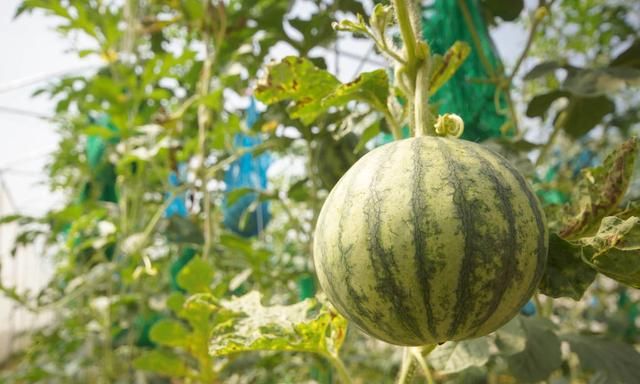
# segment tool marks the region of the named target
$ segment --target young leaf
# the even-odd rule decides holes
[[[640,217],[631,217],[625,220],[615,217],[605,217],[602,221],[599,229],[595,236],[580,239],[580,243],[584,246],[582,252],[600,272],[618,281],[636,288],[640,288],[640,234]]]
[[[552,372],[560,367],[562,361],[560,340],[552,329],[552,325],[549,321],[537,318],[522,318],[522,324],[527,335],[527,339],[525,349],[523,352],[509,356],[507,359],[510,371],[519,382],[537,382],[546,379]]]
[[[428,359],[432,366],[441,373],[454,373],[459,372],[471,367],[480,367],[486,364],[489,359],[489,349],[490,345],[487,338],[483,337],[474,339],[456,342],[452,341],[447,342],[437,347],[434,351],[430,353]]]
[[[309,125],[325,111],[322,105],[322,99],[334,91],[340,83],[335,77],[328,72],[314,66],[312,62],[303,58],[290,56],[285,58],[280,62],[269,66],[266,75],[260,82],[255,91],[255,95],[258,100],[267,104],[271,104],[290,99],[292,102],[289,108],[290,117],[300,119],[304,124]]]
[[[345,319],[320,304],[315,299],[310,299],[288,306],[280,305],[265,307],[260,303],[261,297],[260,293],[253,291],[241,297],[221,303],[222,307],[229,313],[230,319],[214,327],[209,345],[209,352],[213,355],[224,355],[246,351],[267,350],[290,351],[301,351],[336,354],[341,346],[345,335],[347,323]]]
[[[144,353],[133,361],[133,366],[138,369],[152,372],[173,377],[183,377],[188,375],[188,369],[186,363],[177,355],[171,352],[157,349]]]
[[[179,321],[174,319],[165,318],[160,320],[154,324],[150,331],[150,337],[153,342],[162,345],[176,347],[182,347],[187,346],[189,342],[188,338],[190,333],[188,329]]]
[[[608,340],[599,337],[575,334],[568,334],[563,336],[563,340],[568,341],[571,351],[577,354],[583,369],[589,371],[594,371],[606,377],[606,383],[636,383],[640,382],[640,354],[632,345]]]
[[[595,278],[596,274],[595,270],[583,262],[580,257],[580,248],[564,240],[555,234],[550,234],[548,259],[546,269],[539,287],[540,291],[545,295],[556,298],[561,297],[569,297],[575,300],[580,300],[583,295],[585,290],[589,287]]]
[[[186,265],[185,265],[178,275],[177,280],[178,284],[188,292],[192,294],[208,292],[213,278],[213,269],[209,263],[199,257],[195,257]]]
[[[563,238],[569,240],[576,239],[588,235],[597,229],[602,219],[614,211],[627,189],[633,170],[637,149],[637,138],[633,137],[625,142],[606,158],[602,166],[586,169],[581,172],[581,177],[571,199],[571,203],[566,209],[568,219],[560,226],[559,235]]]
[[[441,59],[437,60],[432,71],[429,86],[429,91],[430,95],[435,94],[439,88],[447,82],[451,78],[464,62],[471,52],[470,46],[466,43],[458,40],[454,45],[450,47]]]

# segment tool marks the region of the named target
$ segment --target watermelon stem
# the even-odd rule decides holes
[[[339,382],[343,384],[352,384],[351,378],[344,364],[340,358],[331,353],[322,353],[323,357],[324,357],[332,364],[335,369],[337,373],[339,378]]]
[[[435,344],[430,344],[423,347],[410,347],[410,352],[417,362],[427,380],[427,384],[434,384],[433,378],[430,370],[423,354],[427,355],[438,346]]]
[[[431,63],[430,50],[428,44],[420,38],[421,34],[420,16],[414,0],[394,0],[393,5],[404,44],[403,49],[406,62],[398,64],[402,67],[400,73],[405,74],[408,80],[406,84],[402,83],[402,78],[397,79],[406,95],[414,103],[409,103],[409,125],[415,137],[420,137],[425,135],[436,135],[431,123],[428,105]]]

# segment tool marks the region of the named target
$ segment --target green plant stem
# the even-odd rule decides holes
[[[428,106],[429,88],[428,84],[429,76],[429,69],[427,63],[423,63],[417,70],[416,83],[416,88],[414,100],[415,124],[414,137],[420,137],[426,134],[431,135],[435,135],[435,129],[431,123],[430,125],[430,119]]]
[[[343,362],[339,357],[327,352],[322,354],[332,365],[335,369],[338,375],[340,383],[345,384],[351,384],[352,382],[351,378]]]
[[[198,136],[198,146],[200,162],[200,170],[201,192],[203,196],[204,226],[203,224],[204,236],[204,243],[202,257],[208,259],[212,243],[211,218],[211,197],[208,188],[208,179],[206,170],[207,146],[207,131],[211,120],[210,112],[205,104],[201,103],[198,107],[197,112]],[[197,90],[198,96],[202,98],[206,96],[209,91],[209,84],[211,77],[211,70],[213,62],[212,54],[209,49],[209,33],[204,33],[203,41],[205,48],[205,57],[197,86]]]
[[[410,5],[408,3],[414,0],[393,0],[393,4],[403,40],[404,46],[404,50],[409,73],[415,72],[416,54],[416,38],[414,26],[409,10]]]
[[[427,363],[422,353],[426,353],[427,355],[433,351],[437,347],[436,343],[422,347],[411,347],[410,352],[413,357],[416,361],[424,374],[428,384],[434,384],[434,381]]]
[[[529,32],[525,46],[518,58],[511,73],[507,79],[507,86],[510,87],[522,64],[528,55],[534,39],[538,28],[544,18],[544,14],[537,11],[544,8],[544,0],[540,0],[538,4],[538,8],[534,11],[533,20]],[[550,0],[548,5],[550,6],[556,0]]]
[[[484,53],[478,32],[473,21],[471,14],[466,4],[466,0],[458,0],[458,6],[462,13],[475,46],[481,62],[487,73],[493,80],[495,83],[495,73],[493,67]]]
[[[405,74],[408,79],[408,84],[402,83],[403,79],[396,79],[402,84],[407,84],[403,88],[407,97],[413,101],[408,103],[410,128],[416,138],[428,134],[434,134],[433,130],[429,128],[430,124],[430,119],[428,105],[430,67],[430,57],[428,45],[420,38],[421,30],[416,4],[411,0],[394,0],[393,4],[403,40],[403,47],[406,64],[397,74]]]
[[[389,125],[392,134],[395,140],[399,140],[402,139],[402,135],[400,127],[395,119],[388,110],[387,110],[384,115],[386,120]]]
[[[544,308],[540,299],[539,294],[537,291],[533,296],[534,300],[538,315],[540,316],[544,316],[543,315]]]
[[[410,352],[409,347],[403,347],[403,354],[401,366],[397,377],[396,384],[405,384],[410,376],[410,372],[414,369],[413,364],[413,358]]]
[[[566,116],[568,116],[572,107],[570,106],[564,111],[560,113],[554,124],[553,130],[549,138],[542,148],[540,153],[536,161],[535,166],[537,167],[543,164],[558,135],[564,126],[566,120]]]

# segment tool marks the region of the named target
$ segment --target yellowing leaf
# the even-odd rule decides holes
[[[470,47],[466,42],[458,41],[451,46],[443,56],[438,58],[435,62],[431,74],[429,86],[429,93],[432,95],[436,93],[438,89],[450,79],[460,67],[469,55],[471,51]]]
[[[256,88],[255,95],[257,99],[267,104],[271,104],[290,99],[289,113],[292,118],[297,118],[307,125],[313,122],[324,110],[321,104],[322,99],[331,93],[340,83],[335,77],[328,72],[314,66],[312,62],[304,58],[289,56],[279,62],[268,67],[266,75],[260,82]]]
[[[372,107],[384,113],[387,109],[387,99],[389,95],[389,81],[386,69],[374,70],[376,71],[362,73],[358,78],[351,82],[343,84],[336,88],[334,92],[329,95],[323,100],[322,105],[327,108],[331,106],[341,106],[346,104],[351,101],[356,100],[368,103]]]
[[[225,355],[238,352],[262,350],[297,351],[313,352],[336,355],[344,340],[346,332],[347,321],[338,314],[323,306],[314,299],[308,299],[292,305],[278,305],[266,307],[261,304],[261,297],[260,293],[253,291],[244,296],[220,303],[229,316],[227,320],[219,324],[213,329],[208,351],[214,355]]]
[[[637,139],[633,137],[625,142],[606,158],[602,166],[583,170],[577,186],[572,196],[571,204],[565,208],[569,219],[564,222],[558,233],[564,239],[571,240],[590,235],[597,229],[602,219],[614,211],[627,190],[632,174],[637,152]]]
[[[600,227],[595,236],[579,239],[583,247],[583,254],[598,271],[618,281],[636,288],[640,288],[640,217],[631,217],[625,220],[615,217],[605,217],[602,221]]]

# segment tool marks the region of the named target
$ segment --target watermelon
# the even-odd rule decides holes
[[[314,262],[320,285],[337,310],[366,333],[392,344],[413,346],[479,337],[494,331],[515,316],[532,295],[542,276],[547,257],[548,237],[544,215],[539,202],[524,177],[503,158],[478,144],[458,139],[435,137],[417,137],[393,142],[372,150],[353,165],[330,192],[320,212],[314,238]]]

